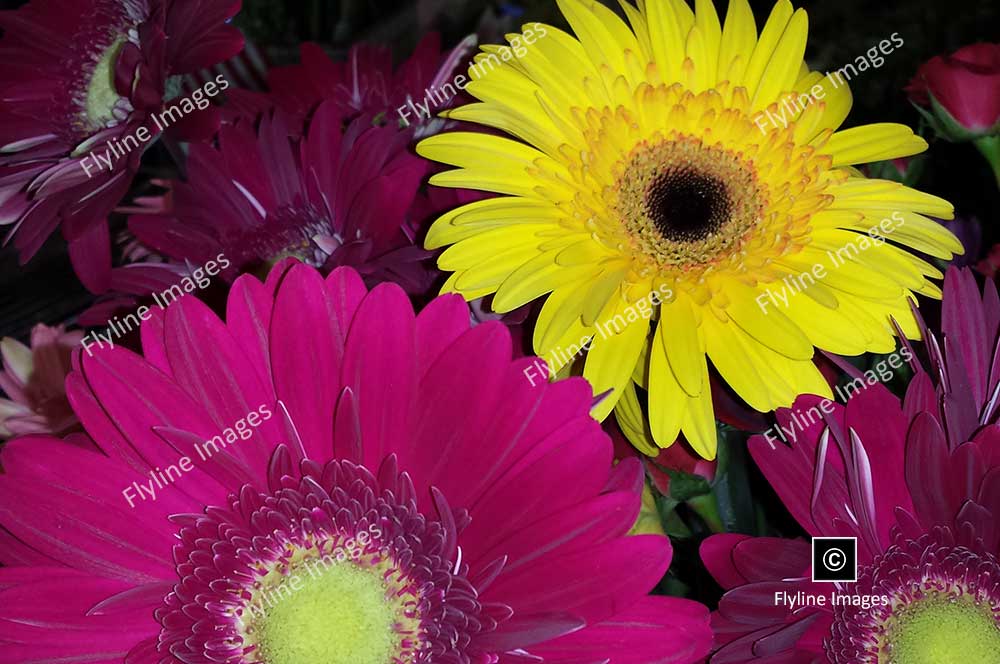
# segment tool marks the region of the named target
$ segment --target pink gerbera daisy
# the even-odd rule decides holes
[[[2,453],[0,532],[0,662],[72,662],[329,664],[448,663],[642,664],[697,661],[710,647],[707,609],[689,600],[646,595],[666,571],[672,554],[667,538],[626,535],[638,512],[642,474],[637,461],[612,466],[612,443],[588,415],[593,393],[581,378],[531,387],[522,374],[530,359],[512,361],[510,335],[500,323],[470,326],[467,306],[458,298],[439,297],[416,317],[403,291],[389,283],[367,292],[356,271],[338,268],[326,280],[312,268],[287,260],[263,283],[244,275],[232,286],[225,323],[194,297],[185,297],[143,324],[143,358],[119,347],[79,358],[66,384],[71,401],[99,453],[47,438],[11,440]]]
[[[0,89],[0,224],[10,227],[6,239],[13,237],[23,262],[29,259],[60,224],[73,249],[73,259],[86,283],[92,259],[78,243],[97,242],[91,235],[125,194],[137,170],[142,152],[159,132],[149,115],[162,107],[168,77],[193,71],[230,57],[242,48],[242,35],[224,22],[240,9],[240,0],[33,0],[18,10],[0,12],[0,58],[4,63]],[[95,153],[114,159],[110,167],[99,165]],[[144,144],[140,144],[140,128],[150,132]]]
[[[704,562],[726,591],[712,620],[721,649],[710,659],[712,664],[755,662],[831,662],[835,664],[963,664],[1000,662],[1000,427],[997,423],[1000,388],[1000,299],[992,281],[981,296],[970,271],[951,268],[945,278],[941,338],[930,333],[918,316],[931,365],[929,373],[913,360],[915,373],[902,403],[880,384],[871,385],[863,376],[853,377],[852,397],[843,407],[806,395],[776,414],[791,445],[758,436],[749,441],[752,456],[797,521],[813,537],[856,537],[859,567],[857,582],[838,584],[811,582],[811,544],[804,540],[717,535],[706,540],[701,551]],[[913,356],[907,345],[902,354]]]
[[[231,264],[228,277],[291,257],[326,270],[345,265],[355,266],[370,283],[387,280],[397,281],[410,293],[426,292],[437,272],[425,261],[431,254],[416,245],[416,230],[408,213],[427,168],[427,162],[406,150],[410,136],[391,127],[372,126],[370,119],[359,118],[344,126],[345,119],[334,102],[325,102],[314,112],[304,137],[296,138],[287,114],[280,111],[264,116],[256,133],[246,122],[221,129],[218,148],[202,145],[193,146],[188,164],[188,180],[172,182],[169,209],[131,217],[129,227],[143,244],[169,257],[199,266],[223,253]]]
[[[78,421],[67,400],[64,387],[65,379],[70,370],[71,352],[79,346],[84,334],[80,331],[66,332],[62,326],[54,327],[38,324],[31,331],[30,346],[11,338],[0,339],[0,354],[4,368],[0,373],[0,391],[8,397],[0,399],[0,440],[13,436],[38,433],[65,434],[78,426]]]

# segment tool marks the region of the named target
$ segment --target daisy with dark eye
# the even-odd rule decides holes
[[[700,455],[714,457],[716,444],[709,364],[748,405],[762,412],[790,405],[798,393],[830,391],[812,360],[815,348],[850,355],[891,350],[896,342],[888,317],[895,316],[907,336],[918,334],[908,303],[915,293],[939,297],[938,269],[905,249],[945,258],[963,250],[957,239],[926,215],[951,218],[951,204],[894,182],[864,178],[853,165],[919,153],[927,144],[906,126],[885,123],[840,130],[853,101],[845,81],[810,70],[804,61],[807,14],[779,0],[759,34],[746,0],[732,0],[723,23],[709,0],[699,0],[694,10],[680,0],[621,2],[628,24],[597,1],[562,0],[558,3],[576,37],[550,26],[535,25],[516,37],[519,54],[507,46],[485,46],[466,90],[480,101],[445,113],[448,118],[483,124],[510,135],[452,132],[427,138],[417,146],[420,154],[459,168],[434,176],[432,184],[488,190],[503,196],[463,206],[438,218],[427,237],[428,248],[446,247],[438,266],[453,273],[444,289],[471,299],[493,293],[496,311],[505,312],[547,295],[534,331],[534,349],[558,371],[574,357],[564,349],[588,347],[582,373],[600,393],[611,390],[593,413],[602,420],[617,406],[625,418],[648,410],[643,445],[669,446],[681,433]],[[805,273],[815,283],[780,307],[768,294]],[[635,308],[652,294],[668,294],[651,315],[635,316]]]
[[[87,285],[95,289],[100,256],[92,255],[107,215],[128,191],[144,150],[160,131],[151,115],[162,108],[170,77],[191,72],[229,58],[242,48],[242,34],[226,22],[240,9],[240,0],[32,0],[17,10],[0,12],[0,58],[4,63],[0,84],[0,225],[8,226],[7,240],[13,239],[23,261],[29,260],[59,225],[70,244],[75,266]],[[110,164],[100,165],[93,155],[104,155]]]
[[[66,391],[95,450],[50,437],[13,440],[2,450],[0,484],[0,662],[52,661],[210,664],[464,664],[497,662],[649,664],[699,662],[711,646],[707,609],[692,601],[648,594],[671,563],[671,542],[660,535],[627,535],[639,512],[643,472],[635,459],[612,465],[612,443],[588,413],[594,394],[582,378],[531,387],[522,375],[534,358],[511,359],[510,333],[498,322],[470,327],[468,307],[455,295],[436,299],[416,316],[401,288],[386,283],[369,292],[353,269],[339,268],[325,278],[316,270],[289,259],[275,268],[264,285],[251,276],[239,277],[230,293],[225,322],[192,296],[182,298],[143,324],[141,356],[121,348],[78,355]]]
[[[1000,661],[1000,479],[1000,372],[997,364],[1000,300],[991,280],[981,296],[971,272],[951,269],[945,279],[942,335],[933,335],[920,322],[931,370],[914,361],[915,373],[902,403],[881,385],[871,387],[832,409],[814,396],[801,396],[791,410],[778,410],[779,423],[796,433],[789,446],[758,436],[750,440],[750,453],[795,519],[813,537],[857,537],[859,570],[856,583],[812,583],[809,541],[724,534],[710,537],[701,547],[702,560],[726,591],[712,620],[719,648],[709,661],[713,664],[732,664],[761,661],[828,662],[835,664],[978,664]],[[792,605],[775,597],[825,597],[825,605]]]

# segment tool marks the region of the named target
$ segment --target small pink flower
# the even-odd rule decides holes
[[[936,102],[935,115],[948,131],[949,138],[963,138],[955,134],[964,133],[975,136],[995,133],[1000,127],[1000,44],[979,43],[966,46],[948,56],[936,56],[922,65],[907,88],[911,100],[922,106],[932,106]]]
[[[81,331],[66,332],[62,326],[51,327],[39,323],[31,330],[30,347],[8,337],[0,340],[0,354],[3,360],[3,370],[0,374],[0,388],[9,398],[0,398],[0,438],[4,439],[19,435],[43,433],[54,434],[65,434],[78,426],[78,421],[67,400],[64,385],[65,379],[71,368],[70,355],[84,337]]]

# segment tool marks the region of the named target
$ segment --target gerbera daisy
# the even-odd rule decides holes
[[[403,291],[389,283],[367,292],[357,272],[338,268],[326,279],[309,267],[287,260],[262,284],[249,274],[233,284],[225,323],[194,297],[185,297],[143,324],[143,358],[121,348],[81,355],[67,383],[70,400],[100,452],[87,451],[50,437],[10,441],[0,457],[0,556],[0,661],[319,663],[341,664],[523,662],[637,664],[698,661],[711,645],[707,609],[693,601],[647,594],[671,562],[670,542],[659,536],[625,536],[638,514],[642,471],[635,460],[612,467],[612,443],[588,414],[593,392],[581,378],[531,387],[521,373],[533,357],[512,361],[510,336],[499,322],[470,327],[468,309],[459,297],[438,298],[416,317]]]
[[[828,661],[837,664],[962,664],[1000,661],[1000,485],[999,365],[1000,299],[992,281],[981,298],[970,271],[950,269],[944,284],[942,339],[923,331],[932,370],[926,372],[919,364],[902,403],[880,385],[864,389],[844,406],[823,404],[814,396],[799,397],[792,410],[779,409],[777,418],[792,434],[790,447],[758,436],[750,440],[751,454],[794,517],[810,536],[857,537],[859,570],[856,584],[811,583],[810,545],[807,541],[715,535],[702,544],[702,559],[726,591],[712,620],[721,649],[709,660],[714,664],[762,661],[813,662]],[[826,596],[825,606],[792,606],[775,598],[780,592],[792,597]]]
[[[408,214],[429,164],[406,150],[411,135],[391,127],[373,126],[370,117],[358,117],[344,127],[345,119],[335,102],[324,102],[311,117],[305,137],[295,138],[294,121],[281,111],[263,117],[256,132],[247,122],[221,129],[218,147],[197,144],[191,150],[186,181],[171,182],[169,201],[159,210],[154,202],[152,213],[131,216],[128,227],[144,245],[174,259],[200,265],[222,253],[231,263],[227,276],[292,257],[328,270],[341,265],[355,266],[370,282],[395,280],[412,293],[426,292],[437,273],[427,260],[431,253],[415,245],[415,229]]]
[[[83,337],[82,331],[66,332],[63,326],[51,327],[39,323],[31,330],[29,346],[9,337],[0,340],[0,355],[4,369],[0,373],[0,390],[8,398],[0,398],[0,439],[21,435],[37,433],[64,434],[78,426],[78,421],[67,400],[64,387],[65,379],[70,370],[70,358],[72,351],[78,347]]]
[[[0,58],[5,62],[0,83],[0,224],[9,226],[7,240],[13,237],[22,261],[27,261],[62,222],[64,235],[71,243],[75,265],[85,282],[90,271],[88,250],[73,243],[97,242],[100,238],[89,234],[124,196],[137,170],[143,149],[160,133],[149,114],[161,109],[169,76],[187,73],[223,60],[238,52],[243,43],[240,32],[224,23],[239,10],[240,1],[194,0],[33,0],[17,10],[0,12]],[[101,166],[93,155],[100,154],[114,161],[111,166]]]
[[[681,431],[700,455],[715,454],[715,432],[707,359],[746,403],[763,412],[789,405],[799,392],[829,392],[812,360],[815,347],[846,355],[894,348],[889,316],[895,316],[908,336],[917,332],[907,301],[914,292],[939,297],[937,269],[884,239],[946,259],[962,248],[953,236],[924,215],[951,217],[953,207],[942,199],[887,181],[866,179],[851,165],[919,153],[927,144],[904,125],[879,124],[838,131],[852,103],[845,79],[809,70],[804,61],[807,15],[784,0],[777,3],[759,36],[747,0],[733,0],[722,25],[711,2],[698,0],[695,12],[679,0],[621,3],[630,27],[597,1],[560,0],[559,5],[577,38],[550,26],[531,24],[508,45],[483,47],[466,90],[481,101],[446,113],[447,117],[500,128],[514,137],[455,132],[430,137],[417,146],[420,154],[461,168],[435,176],[431,183],[482,189],[507,195],[465,206],[440,217],[427,236],[427,247],[452,246],[441,255],[438,266],[454,272],[444,288],[472,298],[495,292],[494,306],[501,312],[548,294],[534,333],[534,348],[558,371],[582,347],[588,349],[583,372],[598,392],[613,390],[593,411],[602,420],[617,404],[633,412],[641,406],[633,382],[648,393],[649,427],[658,446],[668,446]],[[790,292],[784,280],[807,278],[816,283],[802,293]]]
[[[445,83],[450,83],[458,64],[465,61],[475,42],[474,38],[467,38],[449,52],[442,51],[439,34],[431,33],[424,37],[405,61],[394,68],[391,48],[363,43],[353,45],[344,62],[334,62],[318,44],[306,43],[300,47],[301,64],[272,68],[268,73],[268,83],[273,101],[283,109],[305,116],[320,103],[329,99],[345,117],[367,115],[394,126],[403,127],[426,120],[431,125],[423,130],[428,133],[442,125],[440,121],[433,122],[429,111],[418,119],[416,111],[408,113],[409,121],[396,112],[410,100],[424,101],[429,92],[438,92]],[[454,97],[447,99],[436,97],[433,108],[439,110],[448,107]]]

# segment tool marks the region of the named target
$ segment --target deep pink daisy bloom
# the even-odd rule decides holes
[[[300,47],[301,64],[270,69],[268,83],[275,103],[284,109],[302,116],[306,115],[320,103],[328,99],[347,117],[365,116],[376,117],[393,126],[427,123],[424,133],[430,133],[432,124],[437,130],[443,121],[432,119],[439,111],[451,106],[458,91],[452,83],[453,77],[471,55],[475,43],[470,37],[449,52],[442,51],[439,34],[431,33],[422,39],[408,59],[394,68],[391,49],[373,44],[354,44],[344,62],[333,61],[318,44],[306,43]],[[409,121],[396,112],[409,101],[414,101],[414,108],[409,111]],[[415,103],[425,103],[428,94],[434,101],[418,119],[419,110]]]
[[[470,327],[468,307],[454,295],[436,299],[416,317],[404,292],[391,283],[367,292],[356,271],[340,268],[324,279],[316,270],[288,260],[262,284],[248,274],[233,284],[225,323],[194,297],[185,297],[143,324],[143,358],[121,348],[80,355],[66,384],[70,400],[100,452],[87,451],[54,438],[14,439],[1,452],[0,494],[0,663],[48,661],[154,663],[460,663],[639,664],[698,661],[711,641],[707,609],[691,601],[647,594],[670,565],[671,546],[663,536],[625,536],[638,511],[642,472],[635,461],[612,466],[612,443],[588,414],[593,393],[581,378],[530,387],[522,371],[532,359],[511,360],[510,334],[497,322]]]
[[[169,210],[130,217],[129,227],[143,244],[169,257],[199,265],[223,253],[231,264],[227,276],[292,257],[325,270],[348,265],[356,267],[369,283],[390,280],[400,283],[411,294],[428,291],[437,273],[427,259],[431,254],[416,244],[416,232],[408,215],[428,166],[427,162],[406,150],[410,136],[391,127],[376,127],[366,118],[355,119],[342,130],[344,119],[334,102],[324,102],[312,116],[305,137],[295,138],[289,117],[282,111],[264,116],[256,133],[246,122],[221,129],[218,148],[200,144],[191,148],[187,180],[172,183]]]
[[[224,23],[240,8],[240,0],[33,0],[16,11],[0,12],[0,58],[4,63],[0,86],[0,225],[8,226],[7,240],[13,237],[23,262],[28,260],[61,223],[66,240],[85,243],[97,241],[88,234],[102,223],[127,190],[137,170],[142,152],[161,133],[149,114],[162,109],[167,78],[213,64],[237,53],[243,44],[239,31]],[[76,247],[73,258],[86,283],[91,269],[84,248]],[[113,164],[104,167],[95,155],[105,155]]]
[[[64,385],[65,379],[70,370],[71,352],[78,347],[83,336],[81,331],[66,332],[62,326],[50,327],[39,323],[31,331],[29,346],[10,338],[0,339],[0,353],[3,369],[0,373],[0,391],[8,398],[0,398],[0,439],[26,434],[45,433],[62,435],[78,427],[79,423],[67,400]]]
[[[722,535],[707,539],[701,557],[726,592],[712,621],[721,646],[711,664],[749,662],[830,662],[840,664],[1000,662],[1000,427],[996,422],[1000,393],[1000,299],[991,281],[981,296],[970,271],[951,268],[945,278],[941,336],[934,336],[920,321],[931,371],[912,361],[915,373],[902,403],[885,388],[857,377],[846,406],[835,405],[830,415],[818,397],[801,396],[792,407],[776,413],[791,445],[757,436],[750,440],[751,454],[794,517],[811,536],[857,537],[859,574],[856,584],[812,583],[809,541]],[[774,595],[783,592],[791,596],[825,597],[825,606],[791,606]]]

